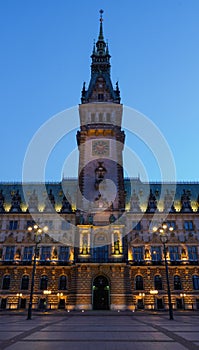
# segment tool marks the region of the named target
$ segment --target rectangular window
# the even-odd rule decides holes
[[[12,220],[10,221],[9,222],[9,230],[17,230],[18,226],[18,221],[16,220]]]
[[[184,229],[187,231],[194,230],[193,223],[192,221],[184,221]]]
[[[175,231],[176,227],[176,222],[174,221],[168,221],[166,222],[169,229],[171,226]]]
[[[198,260],[197,247],[195,246],[188,246],[188,256],[189,260],[196,261]]]
[[[15,247],[13,246],[8,246],[7,248],[6,246],[5,260],[12,260],[14,259]]]
[[[152,246],[151,249],[151,257],[152,261],[161,261],[161,248],[160,246],[156,247],[158,246]]]
[[[133,221],[132,224],[132,229],[135,231],[140,231],[141,229],[141,222]]]
[[[69,247],[65,246],[61,246],[59,249],[59,260],[62,261],[68,261],[69,257]]]
[[[32,220],[28,220],[26,224],[26,228],[31,227],[33,227],[35,223],[36,222]]]
[[[143,247],[133,247],[133,260],[137,262],[142,261],[143,261]]]
[[[42,246],[41,253],[41,260],[51,260],[51,246],[44,246],[43,248]]]
[[[33,253],[33,247],[31,246],[29,247],[24,247],[23,260],[28,261],[32,261]]]
[[[169,249],[170,261],[175,261],[180,260],[179,252],[178,250],[178,246],[170,246]]]

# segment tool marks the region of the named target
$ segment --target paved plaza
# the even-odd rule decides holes
[[[0,314],[0,350],[49,350],[53,349],[58,350],[66,349],[77,350],[96,350],[100,349],[109,350],[157,350],[155,349],[168,350],[199,349],[199,314],[181,314],[175,315],[175,320],[169,320],[166,313],[153,314],[120,312],[106,312],[89,312],[79,313],[79,312],[48,314],[34,314],[31,320],[26,320],[26,314],[16,314],[8,313]]]

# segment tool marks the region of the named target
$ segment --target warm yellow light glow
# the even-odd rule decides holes
[[[156,232],[158,229],[155,225],[153,228],[153,232]]]
[[[28,227],[28,231],[31,232],[32,231],[32,227]]]
[[[48,226],[44,226],[43,229],[44,232],[47,232],[48,230]]]
[[[160,228],[159,231],[160,233],[164,233],[164,232],[163,228]]]
[[[35,231],[36,229],[37,231],[38,226],[36,223],[33,227]]]
[[[167,229],[167,225],[168,224],[164,223],[163,222],[162,227],[165,231]]]
[[[36,231],[40,234],[42,233],[42,229],[40,228]]]
[[[154,295],[158,294],[158,290],[150,290],[150,294],[153,295]]]
[[[49,290],[44,290],[43,293],[45,295],[50,295],[51,293],[51,291]]]
[[[169,227],[169,231],[173,231],[175,229],[172,227],[173,226]]]

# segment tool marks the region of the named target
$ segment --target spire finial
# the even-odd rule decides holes
[[[98,39],[100,40],[104,40],[103,33],[103,25],[102,27],[103,19],[103,15],[104,11],[102,9],[98,12],[100,12],[100,31]]]
[[[103,22],[103,15],[104,11],[102,9],[98,12],[100,12],[100,22]]]

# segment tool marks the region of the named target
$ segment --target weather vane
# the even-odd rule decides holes
[[[103,20],[103,17],[102,16],[104,12],[102,9],[98,12],[100,12],[100,22],[104,21]]]

